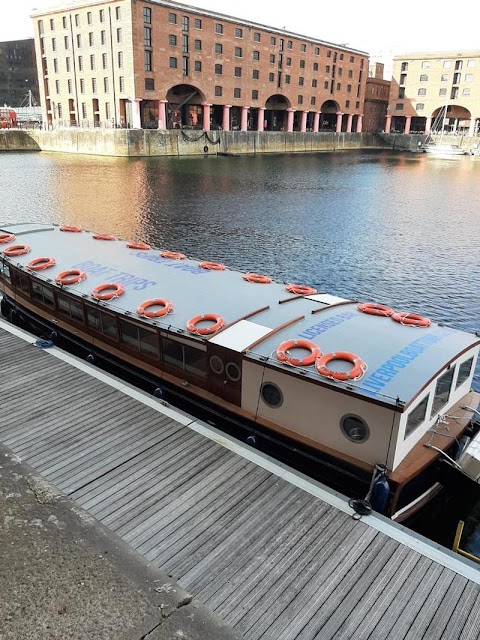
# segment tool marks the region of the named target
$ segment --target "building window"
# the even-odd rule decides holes
[[[327,51],[327,56],[325,57],[330,58],[332,57],[332,51],[330,50]]]
[[[58,118],[61,119],[62,119],[63,115],[63,109],[61,104],[59,102],[57,106],[58,112]]]
[[[92,78],[92,93],[96,94],[97,92],[97,82],[96,78]]]
[[[403,73],[408,71],[408,62],[403,62],[401,65],[401,72]]]
[[[189,17],[187,16],[182,16],[182,31],[189,31]]]
[[[301,69],[305,69],[305,60],[300,60],[299,65]]]
[[[64,36],[64,47],[67,51],[69,48],[69,40],[68,36]],[[52,40],[52,46],[53,50],[55,50],[54,45],[54,40]]]
[[[449,74],[442,74],[441,77],[441,82],[448,82],[449,80]]]
[[[177,15],[174,13],[169,13],[168,18],[168,22],[171,24],[177,24]]]
[[[242,71],[241,67],[235,67],[234,70],[234,76],[237,77],[241,77],[242,73]]]
[[[102,55],[102,67],[103,69],[107,69],[108,64],[107,55],[108,54],[104,53]]]
[[[398,111],[403,111],[404,106],[403,103],[397,103],[395,108],[397,112]]]
[[[118,68],[123,68],[123,52],[119,51],[117,55],[118,59]]]
[[[240,28],[235,28],[234,34],[236,38],[243,38],[243,30]]]
[[[92,23],[92,12],[88,11],[90,12],[87,12],[87,21],[88,25],[91,25]]]
[[[121,18],[121,8],[116,6],[115,11],[116,20],[120,20]]]
[[[454,371],[455,371],[454,366],[451,369],[446,371],[437,381],[431,414],[432,417],[437,414],[448,401],[450,394]]]
[[[269,82],[274,82],[275,78],[275,74],[272,72],[270,72],[269,75]]]
[[[169,45],[172,46],[176,46],[177,44],[177,36],[172,34],[170,34],[169,37]]]
[[[307,45],[305,44],[301,44],[301,52],[306,52],[307,50]]]
[[[353,72],[354,71],[350,70],[348,72],[348,77],[349,79],[353,78]]]
[[[104,9],[100,9],[99,14],[99,18],[101,23],[103,23],[105,20],[105,13]]]
[[[370,432],[367,424],[361,417],[354,415],[346,415],[341,418],[340,425],[341,431],[346,438],[352,442],[357,443],[361,443],[366,442],[369,438]]]
[[[222,44],[218,43],[215,43],[215,54],[222,54],[223,52],[223,48]]]
[[[215,64],[214,71],[216,75],[222,75],[223,73],[223,68],[222,64]]]
[[[430,68],[430,62],[428,61],[423,61],[421,65],[422,70],[423,69],[427,69]]]
[[[60,83],[57,79],[55,82],[56,92],[58,95],[60,92]]]
[[[86,103],[82,103],[82,118],[85,119],[87,118],[87,108]]]
[[[242,57],[242,48],[240,47],[235,47],[234,52],[235,57],[240,58]]]
[[[149,24],[151,24],[152,20],[152,12],[151,8],[147,7],[144,7],[143,10],[143,17],[144,23]]]
[[[316,62],[314,63],[313,64],[313,71],[318,71],[319,67],[318,63]]]
[[[103,30],[101,32],[101,45],[105,45],[106,43],[106,32],[107,31]]]
[[[77,48],[81,48],[81,34],[77,34],[76,41],[77,39]]]
[[[338,75],[338,76],[342,76],[342,71],[343,71],[341,67],[340,68],[339,67],[337,71]]]
[[[315,88],[317,87],[317,79],[313,79],[312,82],[312,87]]]
[[[71,68],[70,57],[68,57],[65,59],[66,65],[66,71],[69,72],[70,72]]]
[[[252,77],[254,80],[258,80],[259,78],[259,70],[254,69],[252,73]]]
[[[467,61],[467,67],[470,68],[475,67],[476,63],[477,62],[473,59],[471,59]]]
[[[90,47],[94,46],[94,36],[93,32],[90,32],[89,35],[89,45]]]
[[[326,89],[326,91],[329,87],[329,83],[327,79],[325,82],[324,80],[324,89]]]
[[[341,89],[341,83],[337,83],[336,88],[337,91],[340,91]]]
[[[241,89],[239,88],[234,88],[234,98],[239,99],[241,98]]]
[[[470,96],[470,88],[464,88],[462,92],[462,96]]]
[[[320,55],[320,46],[319,48],[318,46],[314,48],[314,55]]]
[[[261,34],[258,32],[254,32],[253,36],[253,40],[256,42],[260,42],[261,40]]]
[[[110,102],[106,102],[105,105],[105,116],[107,120],[110,120],[111,116]]]
[[[350,100],[346,100],[345,104],[346,108],[349,108],[350,106]]]
[[[188,76],[189,74],[189,58],[186,56],[185,55],[182,59],[182,72],[183,76]]]
[[[194,20],[194,25],[195,29],[197,29],[201,30],[202,28],[202,20],[197,18],[197,19]]]
[[[82,79],[80,79],[80,92],[81,94],[85,94],[85,81],[82,77]]]
[[[285,84],[290,84],[291,80],[291,76],[287,74],[286,76],[285,74]]]
[[[54,59],[53,62],[54,72],[57,73],[58,73],[58,59]]]
[[[145,78],[145,90],[148,91],[153,91],[155,90],[154,79],[152,78]]]
[[[172,69],[176,69],[177,67],[177,58],[175,57],[170,57],[169,60],[169,67]]]
[[[303,97],[302,95],[298,95],[298,100],[297,98],[298,104],[303,104]]]
[[[218,34],[223,34],[223,25],[220,23],[216,23],[215,26],[215,32]]]
[[[403,87],[399,87],[398,92],[398,99],[404,99],[405,97],[405,88]]]
[[[424,109],[424,104],[422,103],[417,103],[416,105],[416,109],[417,113],[419,111],[423,111]]]
[[[104,93],[108,93],[109,89],[109,79],[108,77],[104,77]]]
[[[149,50],[145,50],[144,53],[144,70],[147,71],[152,71],[152,52]]]
[[[421,96],[425,96],[426,95],[426,91],[428,91],[424,88],[419,88],[417,94],[417,95]]]
[[[121,28],[117,28],[116,33],[116,39],[117,43],[121,43],[122,41],[122,30]]]
[[[299,82],[298,80],[299,86],[304,86],[304,77],[299,77]]]
[[[258,51],[253,51],[253,60],[255,61],[259,61],[260,59],[260,52]]]
[[[291,57],[287,57],[286,60],[286,66],[291,66],[292,64],[292,59]]]
[[[461,60],[457,60],[455,63],[455,71],[460,71],[462,69],[463,65],[463,61]]]
[[[446,96],[447,94],[447,89],[445,88],[441,88],[439,91],[439,96]]]
[[[473,75],[471,74],[465,74],[465,82],[472,82],[473,80]]]
[[[258,96],[259,94],[258,90],[252,90],[252,100],[258,100]]]
[[[288,40],[287,44],[287,48],[291,50],[292,48],[293,50],[293,42],[290,40]]]
[[[197,38],[194,42],[194,49],[197,51],[201,51],[202,49],[202,41],[198,39]]]
[[[275,54],[270,54],[269,56],[269,60],[271,64],[274,64],[275,62]]]
[[[349,84],[347,86],[347,92],[350,93],[352,92],[352,86],[353,85]],[[400,99],[400,96],[399,97]]]
[[[215,86],[215,88],[214,92],[216,97],[221,97],[223,93],[223,90],[221,86]]]
[[[72,81],[73,80],[69,79],[67,81],[67,89],[69,94],[73,93],[73,86]]]
[[[54,30],[54,20],[52,19],[50,19],[50,30]],[[39,33],[43,34],[43,30]],[[39,24],[40,26],[40,22],[41,22],[40,20]]]
[[[325,72],[328,74],[330,74],[331,67],[329,66],[331,65],[326,65]]]
[[[428,75],[425,74],[421,74],[420,77],[420,82],[427,82],[428,80]]]
[[[310,104],[313,106],[316,104],[316,99],[313,95],[311,98]]]
[[[194,64],[194,70],[197,72],[201,72],[202,70],[202,65],[201,61],[195,61]]]
[[[152,31],[151,27],[144,27],[144,46],[149,47],[153,46],[152,45],[152,36],[151,38]]]
[[[63,28],[66,29],[67,27],[67,20],[66,16],[63,16],[62,19]]]
[[[453,89],[452,87],[450,98],[453,99],[457,99],[459,94],[459,90],[458,87],[454,87]]]

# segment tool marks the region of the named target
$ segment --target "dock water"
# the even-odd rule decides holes
[[[0,416],[0,442],[139,553],[248,640],[311,640],[315,638],[480,639],[480,572],[473,564],[377,515],[355,520],[345,498],[262,454],[77,359],[55,348],[42,350],[35,345],[35,338],[8,324],[0,322],[0,350],[2,405]]]

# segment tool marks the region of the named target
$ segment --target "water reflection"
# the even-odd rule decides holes
[[[239,269],[266,273],[279,280],[303,282],[344,296],[385,302],[399,310],[416,311],[464,330],[480,330],[480,264],[478,258],[478,215],[476,204],[480,198],[480,163],[467,156],[454,162],[411,153],[351,152],[330,154],[284,156],[126,159],[54,154],[5,154],[0,157],[2,184],[0,196],[1,218],[6,221],[30,220],[74,224],[179,251],[198,258],[222,262]]]

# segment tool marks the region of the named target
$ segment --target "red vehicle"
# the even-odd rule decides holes
[[[17,128],[17,115],[15,111],[10,108],[6,107],[4,108],[0,108],[0,129]]]

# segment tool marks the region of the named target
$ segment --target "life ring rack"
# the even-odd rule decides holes
[[[120,296],[125,292],[125,288],[123,285],[116,283],[105,283],[99,285],[93,289],[90,295],[95,299],[99,301],[108,301]]]
[[[279,345],[276,351],[276,357],[281,362],[296,367],[307,367],[313,365],[318,358],[321,357],[322,353],[319,347],[314,343],[310,341],[302,339],[292,339],[283,342]],[[303,358],[295,358],[288,352],[294,348],[304,349],[310,352],[309,354]]]
[[[367,364],[358,356],[350,352],[331,352],[323,355],[315,361],[315,365],[317,373],[322,376],[337,381],[342,381],[357,380],[362,377],[367,369]],[[335,371],[327,366],[332,360],[343,360],[351,363],[352,367],[347,372]]]
[[[94,233],[92,236],[94,239],[106,241],[112,241],[116,240],[116,237],[112,235],[108,234]]]
[[[41,257],[34,259],[26,265],[27,269],[34,271],[41,271],[54,266],[56,262],[55,258],[51,257]]]
[[[77,269],[72,269],[70,270],[64,271],[57,275],[55,279],[55,282],[60,285],[71,285],[76,284],[82,280],[86,279],[86,274],[84,271]]]
[[[408,326],[419,327],[424,328],[430,326],[431,322],[430,318],[422,316],[420,314],[404,312],[396,312],[391,316],[393,320],[403,325]]]
[[[140,242],[128,242],[126,246],[131,249],[140,250],[148,250],[152,247],[146,243]]]
[[[3,254],[9,257],[15,257],[26,254],[31,251],[31,247],[27,245],[23,244],[16,245],[12,245],[7,247],[3,250]]]
[[[389,307],[385,305],[374,303],[362,303],[357,306],[357,309],[361,312],[371,315],[390,317],[394,314],[394,310]]]
[[[0,236],[0,244],[4,244],[6,243],[13,242],[16,238],[15,234],[3,233],[1,233]]]
[[[307,285],[293,284],[288,284],[285,288],[286,291],[293,294],[305,296],[313,295],[319,292],[314,288]]]
[[[66,225],[68,226],[62,226],[60,227],[60,231],[65,232],[78,233],[82,232],[82,228],[78,226],[70,226]]]
[[[172,312],[173,312],[173,304],[169,300],[161,298],[154,298],[156,299],[151,299],[144,302],[137,308],[137,315],[150,319],[164,316]],[[160,308],[154,311],[148,309],[154,306],[159,306]]]
[[[225,265],[219,263],[206,261],[201,261],[198,266],[201,268],[208,270],[216,270],[221,271],[225,270]]]
[[[186,258],[185,254],[179,252],[169,251],[164,251],[160,253],[160,256],[167,259],[182,260]]]
[[[192,318],[187,324],[187,330],[191,333],[199,335],[210,335],[215,333],[220,330],[224,326],[225,322],[224,318],[218,314],[212,313],[207,313],[205,314],[200,314]],[[215,324],[205,327],[197,327],[198,324],[203,321],[211,321]]]
[[[272,278],[268,276],[260,274],[250,272],[243,275],[243,279],[249,282],[263,284],[269,284],[272,282]]]

